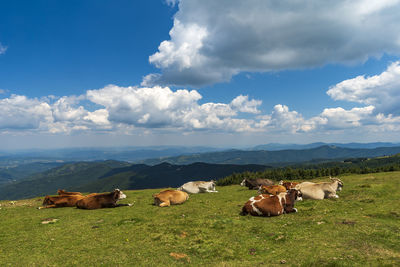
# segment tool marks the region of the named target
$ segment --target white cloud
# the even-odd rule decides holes
[[[398,61],[393,63],[383,72],[381,74],[369,77],[361,76],[343,81],[330,88],[326,93],[335,100],[340,100],[356,102],[375,106],[377,112],[382,112],[386,114],[400,114],[400,61]]]
[[[233,100],[232,99],[231,106],[232,108],[237,110],[241,112],[257,114],[261,112],[258,109],[258,105],[259,107],[262,103],[262,101],[253,99],[249,101],[248,96],[247,96],[240,95]]]
[[[400,130],[400,116],[378,113],[374,105],[347,110],[340,107],[324,109],[319,115],[309,118],[304,118],[302,114],[282,104],[275,105],[272,111],[263,114],[259,109],[262,102],[244,95],[240,95],[228,103],[199,103],[202,97],[196,90],[189,90],[183,89],[174,91],[167,87],[122,87],[110,85],[100,89],[87,91],[86,95],[80,96],[47,97],[30,99],[25,96],[13,95],[9,98],[0,99],[0,133],[9,132],[32,132],[56,134],[71,134],[75,132],[129,134],[140,133],[147,135],[161,132],[175,134],[184,134],[200,132],[217,133],[240,133],[253,134],[258,133],[291,136],[307,133],[316,133],[320,134],[344,130],[362,133],[379,133],[394,132]],[[89,110],[93,103],[102,107],[95,110]],[[246,113],[245,118],[241,115]]]
[[[338,108],[329,108],[325,109],[319,116],[325,129],[338,129],[355,128],[370,124],[374,119],[373,114],[375,107],[373,106],[368,106],[361,108],[353,108],[350,110],[346,110],[340,107]]]
[[[0,55],[5,53],[7,49],[7,47],[2,45],[0,42]]]
[[[383,52],[399,54],[400,50],[400,16],[400,5],[398,0],[376,1],[363,0],[353,1],[340,0],[327,2],[316,1],[280,1],[252,0],[248,1],[234,0],[182,0],[179,4],[179,9],[174,18],[174,25],[170,32],[170,40],[162,41],[157,52],[150,56],[150,62],[161,69],[161,73],[147,75],[142,82],[148,86],[153,84],[188,85],[196,86],[229,80],[234,75],[242,71],[273,71],[321,66],[328,63],[351,63],[364,61],[370,57],[379,57]]]
[[[47,103],[42,102],[37,99],[29,99],[25,96],[13,95],[10,98],[0,99],[0,129],[17,129],[21,130],[26,129],[35,129],[39,128],[42,122],[50,121],[52,117],[51,108]]]
[[[80,99],[74,96],[70,97],[65,96],[60,98],[52,105],[52,109],[54,121],[74,121],[79,120],[88,113],[83,106],[75,107],[79,102]]]

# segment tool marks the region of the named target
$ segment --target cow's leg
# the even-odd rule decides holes
[[[130,206],[129,207],[134,205],[129,203],[127,204],[118,204],[114,207]]]
[[[58,206],[54,204],[50,205],[49,205],[38,207],[38,209],[53,208],[57,208]]]
[[[339,198],[339,197],[336,193],[330,192],[331,193],[327,194],[327,198]]]
[[[286,214],[287,213],[297,212],[297,209],[292,206],[286,206],[284,210]]]
[[[161,207],[170,206],[170,201],[168,200],[163,202],[159,205]]]

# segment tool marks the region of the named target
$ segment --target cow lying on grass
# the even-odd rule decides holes
[[[241,215],[245,215],[249,214],[255,216],[266,216],[268,217],[273,216],[277,216],[286,213],[297,212],[297,208],[294,208],[295,201],[299,201],[302,200],[301,192],[295,189],[291,189],[287,192],[281,193],[275,196],[272,195],[262,194],[258,196],[250,198],[245,204],[242,209]]]
[[[117,204],[118,201],[126,198],[126,196],[123,192],[118,189],[113,190],[115,191],[109,193],[93,194],[87,196],[83,198],[76,202],[76,207],[82,209],[90,209],[109,208],[113,208],[123,206],[132,206],[132,204]]]
[[[186,192],[178,190],[165,190],[155,195],[153,195],[154,199],[154,204],[157,206],[164,207],[177,204],[181,204],[185,202],[189,197],[189,196]]]
[[[336,178],[330,178],[332,182],[311,183],[313,182],[304,182],[297,185],[296,188],[297,189],[301,191],[305,199],[310,199],[321,200],[325,198],[339,198],[339,197],[336,192],[341,191],[343,186],[343,182],[340,179]]]
[[[74,207],[78,201],[84,198],[84,196],[80,195],[61,195],[57,196],[47,196],[45,197],[42,206],[37,209],[51,208],[70,207]]]
[[[215,190],[215,187],[216,185],[214,180],[212,180],[207,182],[205,181],[196,181],[188,182],[184,184],[176,190],[184,191],[184,192],[193,194],[200,193],[217,192],[219,192]]]
[[[264,186],[263,185],[259,187],[258,194],[264,194],[279,195],[277,194],[285,192],[287,191],[285,187],[281,185],[278,185]]]
[[[249,188],[250,189],[259,189],[260,186],[263,185],[267,186],[272,185],[275,183],[271,180],[267,179],[255,178],[257,179],[243,179],[243,180],[240,184],[241,186],[245,186]]]

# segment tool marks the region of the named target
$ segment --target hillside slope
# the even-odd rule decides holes
[[[33,197],[39,195],[54,194],[59,189],[65,189],[74,191],[91,192],[100,192],[113,190],[114,188],[127,189],[136,189],[170,187],[177,187],[188,181],[203,179],[208,180],[221,178],[236,172],[253,171],[261,171],[268,167],[261,165],[226,165],[199,163],[181,166],[164,163],[155,166],[151,166],[140,164],[129,164],[125,162],[111,161],[105,161],[103,162],[82,162],[69,164],[56,168],[50,170],[22,181],[0,187],[0,199],[16,199]]]
[[[283,262],[288,266],[397,266],[400,261],[400,213],[398,208],[400,172],[343,176],[344,188],[339,194],[341,198],[317,201],[309,200],[296,203],[297,212],[269,218],[238,215],[242,206],[256,192],[239,186],[217,187],[218,193],[191,195],[186,203],[166,208],[160,208],[152,205],[152,195],[160,190],[147,190],[125,191],[127,198],[122,203],[134,203],[132,207],[95,210],[81,210],[74,208],[49,209],[37,210],[43,198],[38,198],[13,202],[5,201],[0,202],[0,235],[1,241],[0,266],[9,266],[139,266],[281,266]],[[41,224],[52,219],[58,219],[54,224]]]
[[[90,182],[98,179],[115,168],[126,166],[130,164],[125,162],[111,161],[105,161],[103,162],[87,162],[71,163],[60,166],[32,176],[24,180],[6,185],[0,186],[0,199],[14,199],[34,197],[39,195],[54,194],[59,189],[67,189],[71,187],[71,185],[76,185]]]

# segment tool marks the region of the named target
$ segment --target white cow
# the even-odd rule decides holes
[[[215,190],[215,181],[213,180],[209,181],[196,181],[188,182],[184,184],[180,187],[177,189],[188,193],[194,194],[198,193],[215,192],[219,192]]]
[[[340,179],[336,178],[330,178],[332,182],[321,182],[319,183],[305,182],[298,184],[295,188],[301,191],[302,194],[304,199],[314,199],[321,200],[325,198],[339,198],[338,194],[337,196],[337,191],[341,191],[343,187],[343,183]]]

